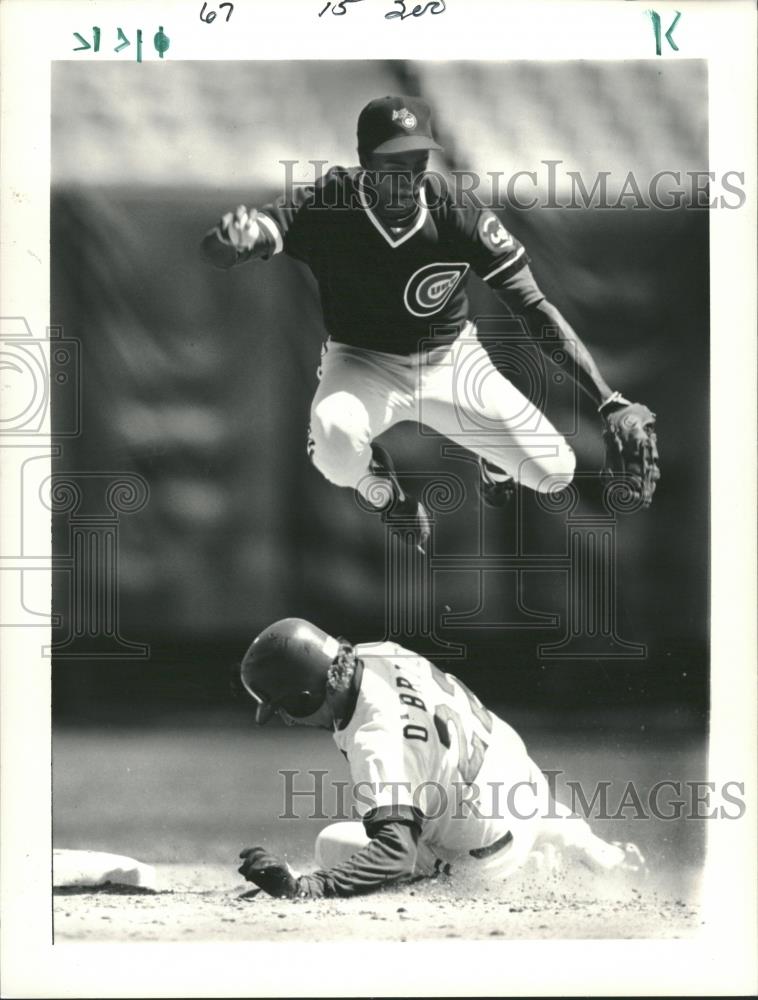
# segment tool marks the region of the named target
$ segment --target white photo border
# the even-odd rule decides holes
[[[50,61],[88,58],[87,52],[72,52],[72,34],[96,23],[143,27],[147,40],[161,24],[172,41],[166,60],[346,58],[479,59],[648,59],[654,54],[648,9],[653,5],[667,25],[681,10],[676,36],[679,52],[667,49],[660,58],[708,60],[710,171],[744,170],[746,202],[739,211],[711,211],[711,597],[712,645],[709,779],[719,785],[738,776],[745,781],[746,814],[741,821],[711,825],[706,873],[706,928],[697,939],[677,941],[532,941],[315,944],[51,944],[50,851],[50,661],[40,654],[49,639],[46,628],[2,628],[2,950],[4,995],[29,997],[383,995],[727,995],[753,991],[756,973],[756,575],[755,571],[756,281],[756,11],[753,2],[505,2],[501,0],[448,0],[444,16],[399,23],[382,18],[389,0],[367,0],[348,17],[317,20],[321,0],[236,0],[231,30],[199,20],[200,0],[6,0],[0,7],[2,134],[2,268],[0,317],[24,316],[35,336],[43,336],[50,323],[49,296]],[[13,557],[20,501],[4,486],[1,559]],[[50,513],[41,507],[24,507],[25,528],[40,540],[36,553],[44,563]],[[0,462],[7,488],[25,445],[0,447]],[[47,425],[34,440],[35,457],[44,462],[50,454]],[[50,573],[40,569],[37,594],[50,593]],[[700,442],[692,441],[691,462],[701,461]],[[145,61],[159,58],[151,44],[144,44]],[[102,51],[100,60],[119,58]]]

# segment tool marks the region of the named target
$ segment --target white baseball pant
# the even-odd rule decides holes
[[[528,799],[520,798],[523,813],[512,816],[508,824],[511,835],[503,847],[484,857],[474,857],[466,852],[452,852],[440,846],[419,841],[414,871],[415,876],[431,876],[443,871],[448,874],[458,872],[507,878],[522,867],[533,857],[538,867],[553,851],[560,857],[576,858],[595,871],[609,871],[624,862],[624,851],[594,834],[586,821],[552,798],[546,779],[536,764],[530,761],[529,780],[531,791]],[[345,821],[328,825],[318,835],[315,846],[315,859],[319,869],[341,865],[370,842],[362,822]]]
[[[371,442],[399,422],[410,421],[423,424],[509,473],[517,482],[539,492],[553,491],[570,484],[575,468],[574,451],[538,408],[496,369],[479,340],[473,323],[468,323],[454,342],[421,354],[401,356],[357,348],[328,340],[323,349],[319,385],[312,403],[308,451],[315,466],[334,485],[354,488],[371,501],[374,478],[370,474]]]

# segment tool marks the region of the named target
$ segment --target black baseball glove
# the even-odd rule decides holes
[[[603,438],[605,449],[604,477],[609,479],[619,477],[624,480],[643,508],[650,506],[660,476],[659,459],[655,427],[656,415],[642,403],[631,403],[616,391],[597,409],[603,420]]]
[[[248,881],[252,882],[268,894],[277,898],[292,898],[297,895],[298,887],[298,879],[286,863],[268,853],[265,848],[259,846],[243,849],[240,853],[243,862],[238,871]]]

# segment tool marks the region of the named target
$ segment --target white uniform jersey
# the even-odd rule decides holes
[[[365,819],[407,816],[412,809],[421,822],[420,843],[434,849],[443,858],[489,846],[514,829],[514,823],[537,811],[537,794],[534,783],[535,768],[519,735],[508,725],[486,709],[461,681],[399,645],[390,642],[355,646],[356,655],[363,661],[363,673],[354,713],[346,727],[334,733],[334,740],[349,762],[357,811]]]

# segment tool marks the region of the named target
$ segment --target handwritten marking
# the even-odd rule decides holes
[[[417,4],[412,10],[408,11],[404,0],[393,0],[394,6],[399,6],[401,10],[391,11],[385,14],[385,19],[398,19],[403,20],[409,17],[420,17],[428,12],[433,15],[440,14],[445,11],[446,7],[444,0],[430,0],[425,4]]]
[[[400,9],[387,11],[384,15],[384,19],[395,19],[404,20],[410,17],[418,18],[427,13],[434,15],[442,14],[446,9],[445,0],[428,0],[424,3],[417,3],[411,10],[407,8],[405,0],[393,0],[393,6]],[[344,16],[347,12],[347,4],[351,4],[363,2],[363,0],[337,0],[337,2],[327,2],[318,13],[319,18],[331,10],[332,16]]]
[[[92,44],[78,32],[73,32],[74,37],[82,44],[74,47],[73,51],[91,50],[95,52],[100,52],[101,30],[99,26],[92,26]],[[153,44],[161,59],[170,46],[170,39],[161,25],[153,38]],[[123,28],[118,27],[116,40],[118,43],[112,51],[119,53],[133,43],[127,36]],[[136,58],[138,63],[142,63],[143,32],[138,27],[135,38]]]
[[[199,15],[200,19],[205,23],[211,24],[216,19],[217,15],[216,11],[212,10],[208,12],[207,16],[204,16],[207,4],[208,3],[204,2]],[[233,4],[229,2],[219,3],[219,8],[229,8],[229,9],[226,15],[226,22],[228,23],[233,11]]]
[[[661,20],[660,16],[655,10],[645,11],[651,19],[655,36],[656,44],[656,55],[661,57],[662,53]],[[679,48],[673,39],[673,33],[681,16],[681,11],[675,11],[675,16],[670,26],[664,36],[674,51],[679,51]]]
[[[123,40],[122,43],[114,48],[114,51],[118,52],[131,44],[124,34],[123,30],[119,26],[118,31],[118,37]]]
[[[82,43],[79,47],[75,47],[73,51],[78,51],[92,48],[94,52],[99,52],[100,42],[100,28],[95,26],[92,28],[93,34],[93,44],[91,45],[78,32],[74,32],[75,37]]]
[[[121,44],[117,45],[114,49],[115,52],[119,52],[123,49],[131,44],[120,26],[117,30],[118,32],[118,37],[121,41]],[[142,58],[142,33],[141,29],[137,29],[136,37],[137,39],[137,62],[141,64]]]
[[[333,4],[328,2],[318,15],[320,17],[331,7],[331,13],[335,16],[341,16],[347,13],[347,10],[344,4],[363,2],[363,0],[338,0],[338,2]]]
[[[154,35],[153,44],[161,59],[163,59],[165,53],[168,49],[170,45],[170,38],[164,32],[162,24],[158,30],[158,32]]]

